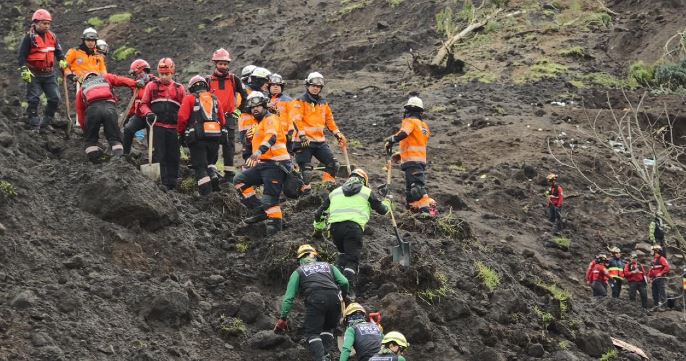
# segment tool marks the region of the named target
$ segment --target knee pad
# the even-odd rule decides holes
[[[340,164],[336,158],[333,158],[332,162],[326,164],[325,167],[327,168],[324,170],[332,176],[335,177],[338,171]]]
[[[410,188],[410,191],[408,195],[408,201],[413,202],[420,200],[424,195],[428,193],[425,187],[416,183],[413,183]]]
[[[312,165],[308,163],[309,164],[299,164],[304,183],[308,185],[311,181],[313,167]]]
[[[279,198],[278,196],[263,194],[262,199],[262,203],[265,208],[265,209],[276,205],[279,205]]]

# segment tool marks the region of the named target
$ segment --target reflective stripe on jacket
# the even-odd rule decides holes
[[[427,146],[430,135],[430,130],[427,123],[417,118],[408,117],[408,118],[403,119],[400,131],[397,133],[404,132],[408,136],[399,142],[399,147],[401,160],[401,164],[408,162],[412,162],[427,163]]]
[[[302,95],[293,101],[290,115],[291,119],[298,131],[294,141],[299,141],[299,136],[304,135],[311,141],[318,142],[322,142],[326,141],[324,133],[325,127],[334,134],[340,132],[334,120],[330,106],[326,101],[322,100],[316,104],[306,100],[306,95]]]
[[[289,160],[290,156],[287,150],[285,133],[281,127],[280,119],[276,115],[268,114],[258,124],[252,139],[252,148],[253,152],[264,146],[268,148],[267,151],[260,155],[259,160],[265,160],[282,161]],[[270,145],[270,139],[273,137],[277,138],[274,143]]]
[[[44,37],[36,33],[32,37],[32,45],[26,58],[27,66],[31,69],[40,72],[48,72],[53,70],[55,59],[55,52],[57,45],[57,41],[55,35],[50,31],[44,32]]]

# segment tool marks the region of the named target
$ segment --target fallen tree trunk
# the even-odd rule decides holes
[[[447,55],[454,44],[461,39],[475,30],[480,28],[486,25],[490,19],[497,15],[502,9],[498,9],[486,16],[482,20],[475,22],[471,23],[464,29],[459,33],[453,36],[442,44],[437,53],[432,60],[431,65],[436,66],[440,65],[444,60]]]

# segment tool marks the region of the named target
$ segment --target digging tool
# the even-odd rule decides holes
[[[338,168],[336,172],[336,177],[343,177],[347,176],[350,172],[349,173],[348,169],[353,170],[357,168],[356,165],[352,164],[343,164],[338,166]],[[325,166],[320,164],[319,166],[313,168],[313,170],[324,171],[327,167]]]
[[[156,115],[154,119],[151,124],[146,121],[149,127],[148,140],[148,164],[141,164],[140,168],[143,175],[154,181],[158,181],[160,178],[160,163],[152,163],[153,143],[154,134],[153,127],[157,120]]]
[[[390,213],[395,235],[397,242],[397,244],[392,247],[391,251],[393,259],[393,262],[398,263],[403,266],[410,266],[410,246],[409,242],[404,242],[400,236],[399,232],[392,207],[389,211]],[[386,189],[387,190],[391,183],[392,165],[390,157],[387,161],[387,166]]]
[[[350,162],[347,150],[347,146],[343,146],[342,149],[343,154],[345,159],[346,164],[347,174],[348,178],[350,176],[352,171],[351,168]]]
[[[134,103],[138,93],[138,89],[134,89],[132,96],[127,106],[123,112],[120,115],[118,122],[119,127],[121,128],[124,124],[124,122],[129,111]]]
[[[69,139],[71,134],[74,122],[71,117],[70,112],[70,105],[68,88],[66,75],[63,71],[63,78],[62,76],[64,92],[65,100],[65,110],[67,117],[67,124],[65,132],[65,135],[66,139]]]

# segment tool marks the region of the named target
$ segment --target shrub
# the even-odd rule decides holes
[[[194,177],[185,177],[181,182],[179,186],[179,189],[181,193],[190,194],[194,192],[197,188],[197,183]]]
[[[110,23],[127,23],[131,20],[132,14],[127,12],[123,12],[125,13],[119,13],[111,15],[108,19]]]
[[[552,295],[554,299],[558,301],[560,306],[560,316],[564,315],[569,309],[569,302],[571,298],[571,292],[564,289],[555,284],[546,284],[542,282],[539,282],[538,285],[546,290]]]
[[[115,50],[112,55],[112,58],[116,61],[123,61],[128,59],[134,56],[137,52],[138,51],[134,48],[124,46]]]
[[[640,61],[635,63],[630,66],[629,71],[628,77],[630,84],[634,84],[637,86],[642,86],[647,87],[652,85],[654,81],[655,75],[655,67],[651,65],[647,65]]]
[[[479,261],[475,263],[476,269],[477,267],[478,276],[489,290],[491,292],[497,289],[501,282],[501,279],[498,273],[486,265]]]
[[[98,28],[99,28],[104,25],[104,21],[98,17],[92,17],[87,20],[87,24],[93,27]]]
[[[656,85],[664,87],[673,90],[680,88],[686,88],[686,60],[684,60],[679,64],[662,64],[655,67],[655,75],[654,77]]]
[[[6,181],[2,180],[1,182],[0,180],[0,192],[2,192],[6,198],[12,198],[16,197],[17,193],[16,192],[16,188],[10,183]]]
[[[237,318],[227,317],[222,314],[220,317],[220,330],[221,334],[230,337],[241,336],[246,334],[247,328],[245,324],[241,319]]]
[[[405,1],[403,0],[387,0],[389,5],[392,7],[396,7],[403,3]]]
[[[553,243],[559,248],[563,250],[569,250],[569,249],[571,245],[571,241],[569,238],[565,237],[555,237],[557,238],[553,238]]]
[[[573,57],[582,58],[586,56],[584,47],[579,46],[574,46],[576,47],[565,48],[567,49],[562,49],[559,53],[560,55],[568,57]]]
[[[601,356],[600,361],[610,361],[615,360],[618,358],[619,354],[617,350],[615,349],[611,349],[606,352]]]

